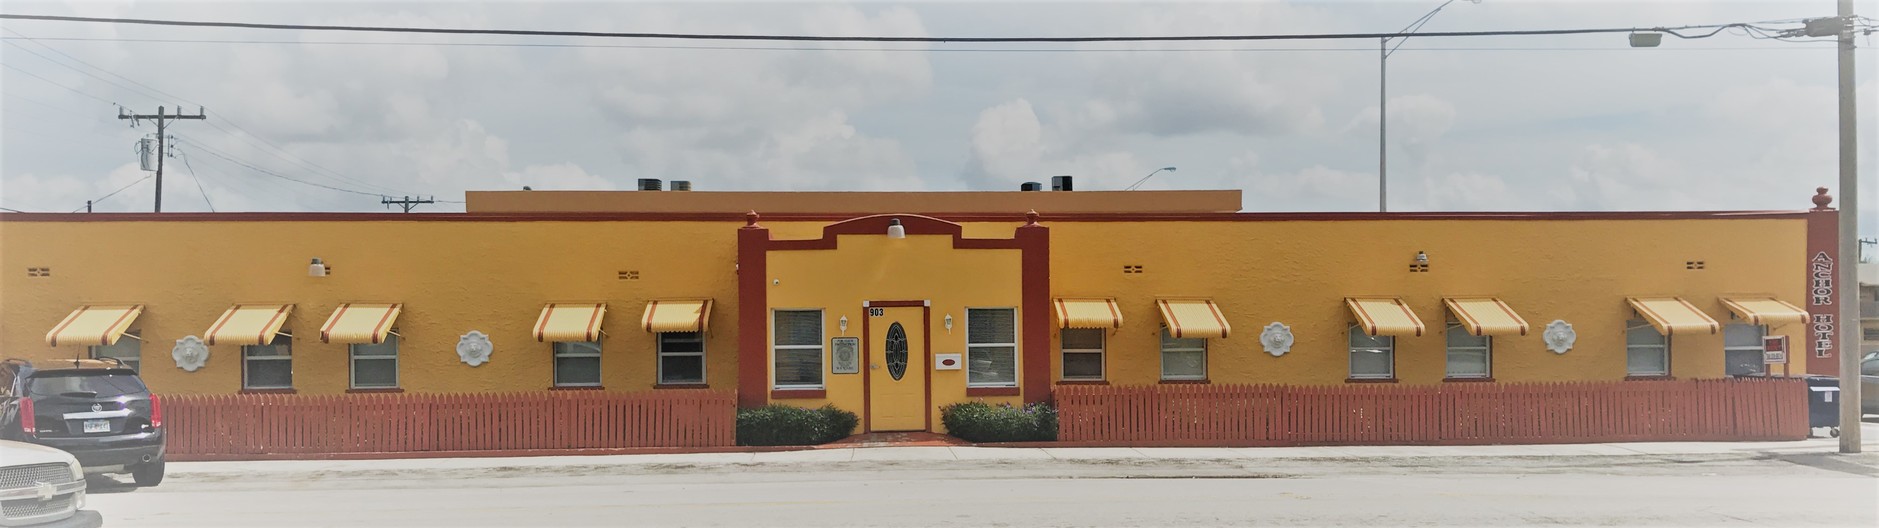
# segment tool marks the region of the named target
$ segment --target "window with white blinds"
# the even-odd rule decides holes
[[[819,310],[776,310],[773,315],[773,356],[774,388],[819,388],[823,386],[823,312]]]
[[[1016,338],[1016,316],[1014,308],[969,308],[967,314],[968,386],[1012,387],[1017,385]]]

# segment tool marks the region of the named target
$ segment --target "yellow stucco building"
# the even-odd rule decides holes
[[[135,361],[155,391],[180,394],[735,389],[741,404],[836,405],[863,415],[863,431],[938,430],[940,406],[975,399],[1012,403],[1047,400],[1057,385],[1447,383],[1705,378],[1760,371],[1765,336],[1786,336],[1795,350],[1774,373],[1823,372],[1836,349],[1817,347],[1811,243],[1834,224],[1832,210],[1692,213],[1240,213],[1238,191],[881,193],[589,192],[471,192],[466,214],[0,214],[0,343],[7,356],[40,360],[96,355]]]

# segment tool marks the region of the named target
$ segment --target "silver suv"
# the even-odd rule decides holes
[[[77,460],[69,453],[48,447],[20,442],[0,440],[0,527],[63,528],[95,528],[102,525],[102,517],[95,511],[83,510],[86,491],[86,483],[83,471]]]

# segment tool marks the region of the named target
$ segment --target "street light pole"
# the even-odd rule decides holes
[[[1841,25],[1838,35],[1838,53],[1839,167],[1841,206],[1838,212],[1839,252],[1836,282],[1840,304],[1839,339],[1839,418],[1840,423],[1839,452],[1849,454],[1861,453],[1861,426],[1860,325],[1860,310],[1857,285],[1858,215],[1856,90],[1855,85],[1854,17],[1852,0],[1839,0],[1837,12]]]
[[[1418,30],[1444,8],[1456,0],[1447,0],[1407,26],[1394,37],[1381,37],[1379,44],[1380,55],[1379,96],[1379,162],[1378,180],[1379,212],[1387,212],[1387,59],[1396,50],[1389,46],[1391,38],[1398,38],[1405,42],[1409,35]],[[1468,0],[1477,4],[1482,0]],[[1399,40],[1398,49],[1403,44]]]

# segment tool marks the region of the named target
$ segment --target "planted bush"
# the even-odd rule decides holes
[[[831,404],[815,409],[809,409],[779,404],[772,404],[762,407],[739,410],[737,414],[736,436],[738,445],[752,446],[805,445],[821,444],[844,438],[851,434],[858,423],[858,416],[854,413],[837,408]]]
[[[1057,439],[1058,427],[1057,411],[1047,403],[1038,403],[1017,407],[1006,404],[994,405],[979,401],[949,405],[942,408],[942,421],[950,435],[969,441],[974,442],[1051,441]]]

